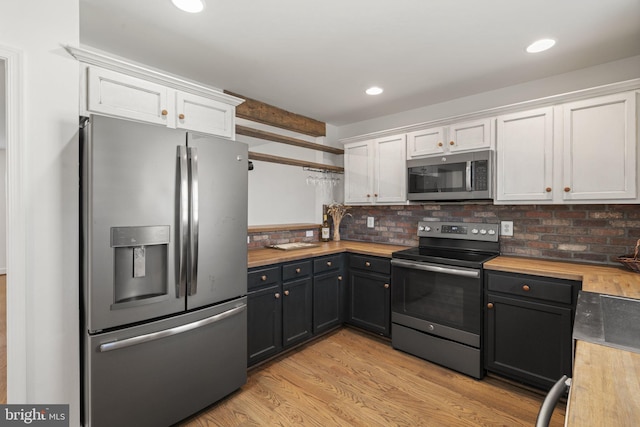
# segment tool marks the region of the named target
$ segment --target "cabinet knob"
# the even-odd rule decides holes
[[[529,285],[526,285],[526,284],[522,286],[523,291],[528,292],[530,289]]]
[[[450,145],[452,146],[456,144],[455,143],[454,141],[450,141],[449,144]]]
[[[546,187],[545,191],[547,192],[551,192],[552,190],[552,188],[550,187]]]
[[[300,268],[296,268],[295,272],[299,274],[301,271],[301,269]]]
[[[261,277],[261,281],[266,281],[267,279],[267,275],[262,275]]]
[[[165,109],[164,108],[161,112],[162,117],[163,116],[167,116],[168,115],[168,111]]]
[[[443,145],[443,143],[442,142],[438,142],[437,146],[438,144],[438,147],[442,147]]]
[[[285,290],[284,293],[285,296],[287,296],[291,293],[290,292],[289,290]]]
[[[492,309],[494,306],[494,304],[492,303],[488,303],[487,306],[488,309]]]
[[[374,193],[374,197],[378,197],[378,194],[376,193]]]
[[[391,286],[387,283],[385,283],[384,286],[385,289],[387,289]]]
[[[564,190],[564,192],[570,192],[571,190],[571,188],[569,187],[565,187]]]
[[[178,115],[178,117],[181,121],[182,120],[185,118],[185,115],[181,113],[181,114]]]
[[[342,281],[343,280],[343,276],[338,276],[338,281]]]
[[[371,265],[370,262],[366,261],[368,262],[365,262],[365,266],[368,267],[372,266]]]
[[[276,299],[279,299],[281,295],[279,294],[281,293],[275,293],[275,295],[274,295]]]
[[[332,266],[332,262],[331,261],[327,261],[327,266]]]

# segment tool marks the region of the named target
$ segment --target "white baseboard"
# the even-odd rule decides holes
[[[6,273],[6,268],[0,268],[0,275],[5,275]]]

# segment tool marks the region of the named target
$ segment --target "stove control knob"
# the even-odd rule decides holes
[[[431,227],[427,226],[425,226],[424,229],[424,231],[429,232],[431,231]]]
[[[488,229],[488,234],[491,235],[495,235],[496,233],[496,231],[492,229],[490,229],[489,231]]]
[[[425,229],[425,227],[423,226],[419,226],[418,229],[418,231],[424,231]]]
[[[480,232],[481,235],[483,235],[487,234],[487,230],[485,229],[481,229]]]
[[[475,228],[471,230],[472,234],[478,234],[479,230]]]

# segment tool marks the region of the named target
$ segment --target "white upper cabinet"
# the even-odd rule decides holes
[[[231,138],[235,136],[235,107],[212,99],[184,92],[176,92],[176,127],[189,130]]]
[[[563,146],[563,199],[567,201],[622,200],[637,199],[637,178],[636,93],[630,92],[570,103],[564,105]]]
[[[119,73],[94,67],[87,67],[87,111],[112,116],[124,117],[134,120],[167,125],[169,117],[173,116],[174,112],[171,108],[173,104],[168,98],[168,87]]]
[[[403,134],[376,139],[345,144],[344,149],[345,178],[345,203],[355,204],[390,203],[406,203],[406,138]]]
[[[633,91],[500,116],[497,120],[497,132],[496,203],[637,203],[637,168],[638,162],[636,122],[637,118],[636,95]]]
[[[496,176],[496,201],[551,201],[553,197],[553,107],[548,107],[529,111],[505,115],[497,117],[497,136],[496,149],[497,153]]]
[[[448,126],[431,128],[407,133],[407,159],[447,153],[472,151],[486,149],[492,147],[492,134],[491,125],[492,119],[485,119],[453,124]]]

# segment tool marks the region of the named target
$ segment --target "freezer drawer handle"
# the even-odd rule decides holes
[[[168,337],[174,335],[190,331],[222,320],[235,315],[246,310],[246,304],[243,305],[204,319],[184,325],[165,330],[112,342],[102,344],[98,347],[100,352],[104,352],[116,350],[156,340]]]

